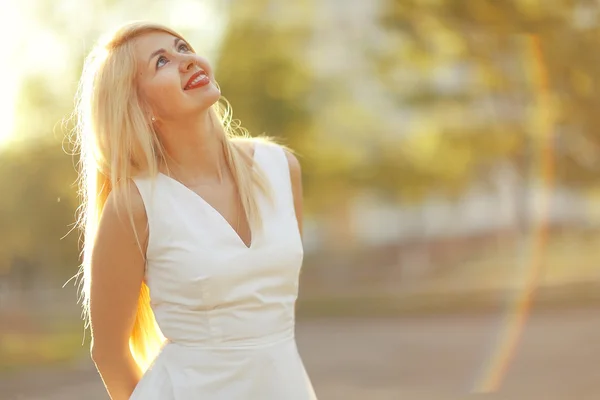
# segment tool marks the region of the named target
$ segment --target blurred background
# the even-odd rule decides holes
[[[599,88],[600,60],[599,1],[593,0],[97,0],[8,0],[0,3],[0,28],[3,59],[0,68],[0,399],[106,399],[88,355],[89,333],[84,333],[74,275],[78,270],[79,234],[72,231],[77,204],[75,162],[65,138],[72,127],[69,117],[83,59],[103,32],[132,19],[148,19],[167,24],[182,33],[214,66],[223,94],[233,105],[235,117],[254,134],[266,133],[297,150],[304,171],[306,252],[298,305],[298,343],[320,399],[458,399],[486,392],[503,399],[597,399],[600,393],[600,319],[600,178]]]

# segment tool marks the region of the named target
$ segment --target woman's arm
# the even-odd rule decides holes
[[[300,164],[295,155],[288,151],[285,151],[288,161],[294,201],[295,212],[297,220],[300,233],[302,236],[303,230],[303,196],[302,181],[301,168]]]
[[[107,199],[100,221],[92,253],[91,264],[90,314],[92,338],[92,358],[112,400],[128,400],[141,376],[141,372],[134,360],[129,348],[129,339],[135,320],[140,289],[144,276],[146,247],[148,235],[147,228],[147,218],[141,196],[132,182],[129,192],[134,223],[142,249],[138,246],[133,227],[128,216],[126,204],[112,192]]]

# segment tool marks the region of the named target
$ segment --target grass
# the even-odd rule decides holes
[[[393,294],[376,294],[369,296],[352,296],[324,297],[303,299],[298,303],[297,312],[298,318],[327,318],[350,317],[360,318],[383,317],[389,318],[443,315],[485,313],[500,313],[517,311],[510,302],[516,296],[517,290],[508,290],[470,289],[457,291],[430,291],[418,290]],[[539,311],[569,308],[600,307],[600,282],[579,282],[555,286],[538,287],[534,295],[533,308]]]
[[[48,329],[40,329],[33,332],[6,332],[0,334],[0,372],[6,372],[34,366],[38,367],[71,362],[85,356],[88,346],[82,343],[83,333],[81,326],[74,323],[67,323]]]
[[[541,271],[538,284],[542,286],[558,286],[566,284],[589,281],[598,281],[600,277],[600,269],[597,264],[600,259],[600,236],[583,237],[579,235],[564,235],[560,237],[551,238],[542,251],[536,251],[530,239],[522,243],[517,247],[500,249],[481,256],[476,259],[439,274],[424,284],[426,290],[494,290],[518,288],[522,285],[526,277],[536,266],[541,265]]]
[[[457,267],[444,269],[410,288],[383,291],[369,290],[370,294],[335,296],[324,296],[302,299],[298,306],[298,316],[303,317],[325,317],[348,316],[354,317],[423,315],[455,313],[492,312],[510,310],[510,302],[522,291],[527,277],[537,265],[541,265],[541,272],[534,289],[534,306],[538,309],[550,308],[596,306],[600,305],[600,269],[597,264],[600,259],[600,236],[568,235],[563,234],[550,239],[542,251],[536,254],[531,240],[521,243],[517,247],[493,250]]]

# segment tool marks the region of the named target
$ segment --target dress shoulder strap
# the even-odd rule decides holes
[[[292,190],[289,166],[285,150],[280,146],[276,144],[270,143],[257,142],[255,146],[255,156],[255,162],[257,162],[266,176],[270,185],[275,198],[280,207],[288,208],[291,207],[293,211],[293,194]]]
[[[134,177],[132,180],[137,188],[140,195],[144,204],[145,209],[149,219],[151,218],[155,194],[156,179],[154,179],[147,177]]]

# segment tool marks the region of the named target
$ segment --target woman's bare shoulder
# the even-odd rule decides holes
[[[109,193],[105,207],[110,207],[116,211],[124,211],[130,208],[132,212],[137,213],[145,211],[142,197],[139,190],[133,180],[129,180],[126,182],[121,183]]]
[[[143,199],[134,181],[130,180],[121,184],[113,190],[109,194],[105,205],[102,212],[102,218],[111,220],[115,222],[120,221],[122,226],[124,221],[126,227],[131,227],[131,217],[138,233],[142,233],[145,229],[147,224],[147,217]]]

